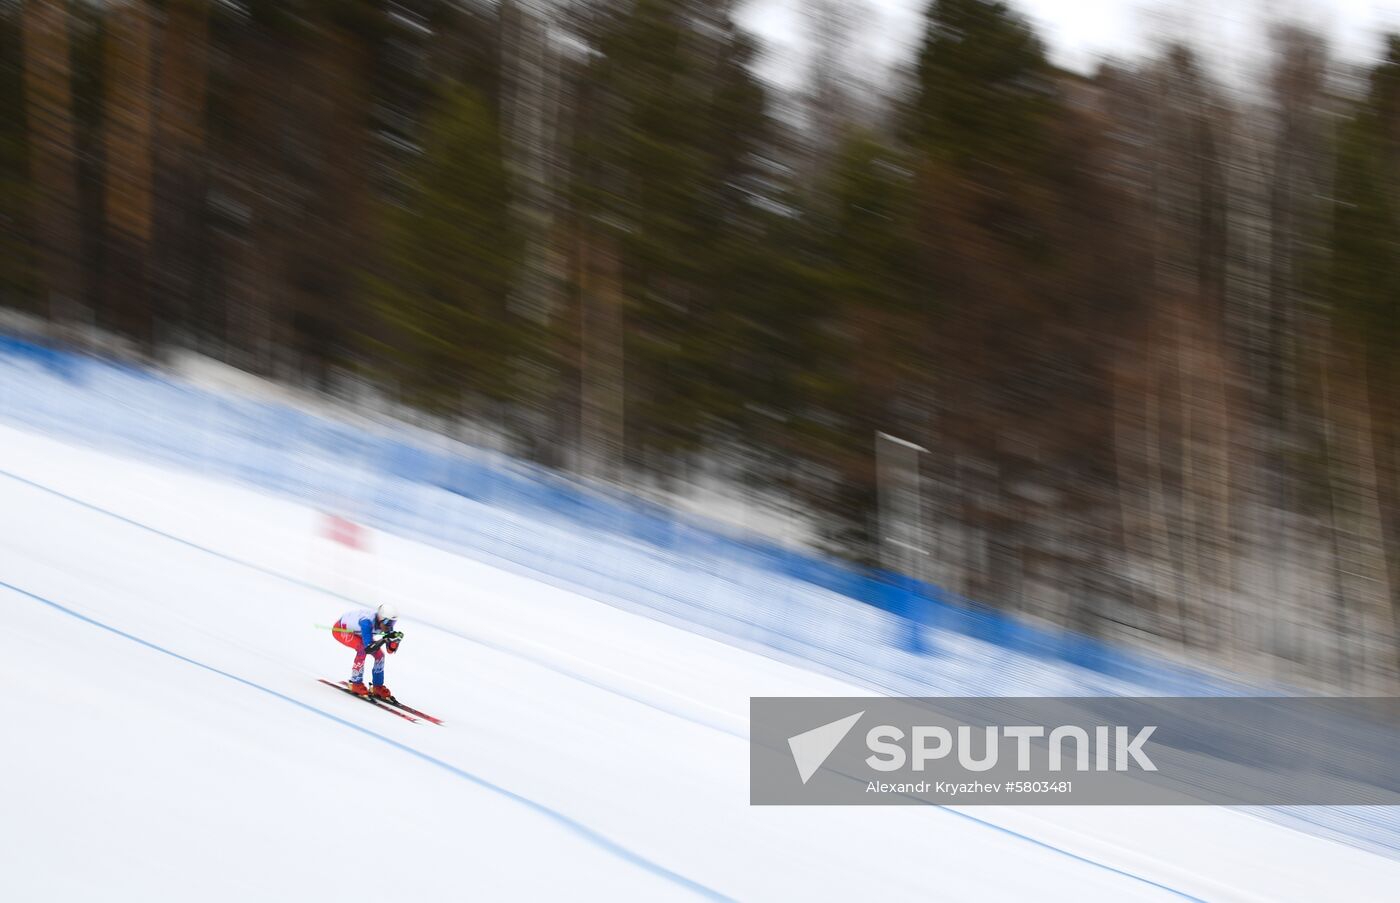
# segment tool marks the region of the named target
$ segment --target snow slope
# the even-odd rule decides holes
[[[376,533],[371,554],[353,553],[320,539],[318,512],[285,499],[0,426],[0,621],[8,630],[4,672],[12,691],[0,748],[0,866],[6,900],[331,900],[375,890],[393,899],[1039,899],[1388,900],[1400,878],[1400,863],[1236,811],[1217,809],[760,808],[747,805],[746,715],[749,695],[863,695],[867,690],[427,545]],[[354,601],[396,603],[404,613],[405,646],[389,663],[389,683],[402,698],[446,719],[445,727],[403,722],[316,683],[316,677],[342,678],[350,655],[322,629]]]

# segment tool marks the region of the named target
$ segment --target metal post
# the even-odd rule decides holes
[[[924,447],[877,430],[876,439],[878,510],[881,563],[889,570],[919,579],[924,577],[926,555],[921,514],[922,505],[919,455],[927,451]]]

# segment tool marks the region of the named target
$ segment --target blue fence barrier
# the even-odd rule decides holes
[[[1205,675],[1067,631],[1039,627],[900,575],[870,571],[735,532],[624,493],[587,485],[524,462],[489,453],[453,453],[434,446],[428,438],[404,439],[281,405],[198,389],[142,368],[51,347],[18,337],[0,335],[0,416],[46,430],[232,476],[252,484],[301,497],[354,497],[356,515],[377,525],[433,534],[432,526],[405,522],[415,503],[404,486],[432,487],[475,503],[569,531],[660,551],[675,559],[740,566],[850,599],[896,617],[905,627],[887,632],[884,639],[907,654],[938,657],[946,635],[967,637],[1022,658],[1059,663],[1161,694],[1228,693],[1226,685]],[[573,563],[556,559],[551,569],[588,588],[603,589]],[[333,484],[326,462],[354,462],[342,475],[352,489]],[[435,538],[478,549],[481,537],[451,536],[444,526]],[[538,555],[530,555],[532,568],[542,564]]]

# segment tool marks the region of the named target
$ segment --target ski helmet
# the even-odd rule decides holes
[[[398,613],[396,608],[389,604],[381,604],[378,608],[376,614],[377,619],[383,623],[391,623],[396,621],[398,617]]]

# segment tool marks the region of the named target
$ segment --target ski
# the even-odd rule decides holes
[[[380,701],[388,704],[436,725],[443,725],[444,721],[405,704],[392,697],[388,699]]]
[[[444,725],[442,720],[414,708],[403,703],[396,698],[392,696],[386,699],[377,698],[373,701],[400,709],[412,715],[437,725]],[[340,685],[342,689],[348,689],[348,682],[342,681]]]
[[[370,697],[357,695],[347,687],[324,679],[317,679],[322,683],[340,691],[354,698],[367,702],[375,707],[413,723],[418,723],[418,719],[389,705],[384,701]]]

